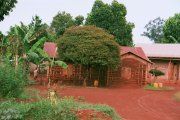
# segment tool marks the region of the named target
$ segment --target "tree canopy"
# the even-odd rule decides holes
[[[163,28],[164,36],[166,40],[166,43],[180,43],[180,13],[177,14],[176,14],[172,17],[168,18],[170,19],[167,19]]]
[[[89,13],[85,24],[88,25],[94,25],[98,27],[102,28],[106,30],[111,34],[115,36],[115,40],[121,45],[126,46],[131,46],[133,45],[132,36],[132,29],[134,28],[134,24],[126,21],[126,13],[127,15],[126,7],[122,4],[119,3],[115,0],[111,3],[111,5],[106,4],[101,1],[103,0],[96,0],[94,4],[90,13]]]
[[[101,67],[106,66],[114,68],[118,66],[119,64],[119,49],[118,45],[115,41],[113,36],[107,33],[102,29],[94,26],[75,26],[67,29],[61,38],[57,40],[58,46],[58,51],[60,58],[61,59],[66,62],[70,62],[76,64],[80,64],[86,66],[99,66]]]
[[[11,12],[13,7],[14,9],[16,2],[17,4],[17,0],[0,0],[0,21],[4,20],[4,16],[9,14],[10,10]]]
[[[155,19],[148,22],[150,23],[146,24],[145,28],[146,30],[147,31],[143,32],[142,36],[146,36],[147,37],[152,41],[156,43],[163,43],[164,38],[163,29],[164,22],[166,22],[161,18],[159,17]]]
[[[58,13],[57,15],[53,17],[53,20],[51,24],[51,27],[55,29],[57,36],[59,36],[63,34],[66,28],[68,28],[75,25],[81,25],[83,23],[84,17],[80,15],[76,17],[75,16],[75,21],[73,18],[70,14],[63,11],[64,12],[58,12]]]

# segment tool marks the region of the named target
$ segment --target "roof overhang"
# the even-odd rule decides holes
[[[151,56],[147,57],[152,60],[171,60],[180,61],[180,58],[172,57],[149,57]]]
[[[146,61],[149,63],[153,64],[154,63],[149,60],[143,58],[137,55],[132,52],[128,51],[130,52],[126,52],[120,55],[122,56],[126,54],[130,53]]]

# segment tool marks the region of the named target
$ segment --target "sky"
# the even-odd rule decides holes
[[[65,11],[70,14],[74,17],[78,15],[82,15],[86,17],[89,12],[90,12],[92,7],[95,0],[18,0],[18,2],[12,12],[7,16],[6,16],[4,20],[0,22],[0,31],[1,31],[5,34],[6,34],[10,27],[16,24],[19,24],[21,21],[26,24],[29,24],[32,19],[32,16],[39,15],[43,22],[45,22],[50,25],[51,22],[54,16],[59,12]],[[141,36],[144,30],[145,31],[144,27],[149,21],[159,17],[166,19],[172,16],[176,13],[180,13],[180,0],[116,0],[121,3],[122,3],[126,6],[127,10],[127,21],[131,22],[135,24],[135,28],[133,30],[133,40],[135,44],[140,43],[153,43],[146,37]],[[113,0],[102,0],[103,2],[108,3],[110,4]]]

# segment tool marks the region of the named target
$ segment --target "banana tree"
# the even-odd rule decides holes
[[[12,37],[15,42],[15,66],[17,67],[19,62],[21,61],[22,62],[25,64],[24,68],[25,68],[29,67],[29,63],[31,62],[39,66],[43,64],[43,61],[49,61],[49,62],[48,66],[52,67],[52,66],[56,65],[60,66],[64,68],[67,68],[67,64],[62,61],[57,61],[49,57],[42,48],[43,44],[46,42],[47,38],[45,37],[39,37],[35,38],[35,33],[36,35],[39,34],[35,31],[35,27],[34,25],[28,26],[23,25],[19,26],[16,25],[13,29],[11,35],[14,37]],[[49,84],[50,82],[52,80],[49,80]]]
[[[29,41],[30,37],[32,36],[34,32],[34,28],[32,27],[33,28],[28,28],[28,27],[22,24],[20,25],[22,26],[19,26],[15,25],[15,27],[11,27],[10,32],[9,31],[8,36],[10,43],[11,50],[14,57],[15,65],[15,67],[16,69],[19,63],[19,58],[23,57],[21,56],[26,56],[26,54],[29,48],[30,48]]]

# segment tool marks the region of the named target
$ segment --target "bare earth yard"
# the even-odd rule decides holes
[[[142,88],[120,87],[122,88],[93,88],[73,87],[59,87],[57,91],[61,96],[73,96],[76,98],[82,95],[86,102],[92,103],[96,103],[107,104],[115,108],[115,109],[120,115],[120,116],[124,118],[124,120],[180,120],[180,102],[178,102],[173,99],[173,95],[178,91],[180,90],[180,86],[179,85],[177,86],[176,84],[176,90],[170,91],[147,91]],[[42,92],[40,93],[45,95],[46,93],[47,88],[42,86],[36,86],[34,87],[38,89]]]

